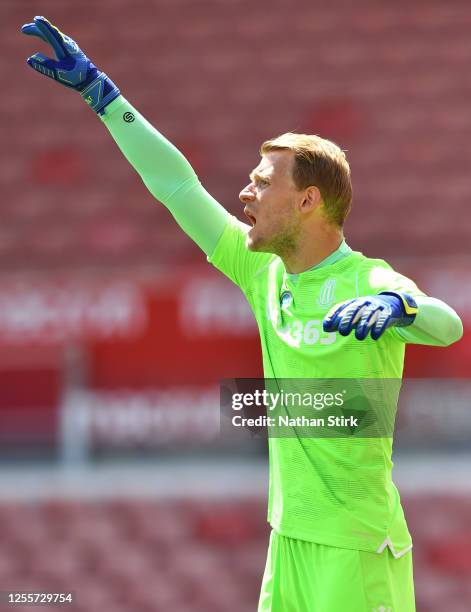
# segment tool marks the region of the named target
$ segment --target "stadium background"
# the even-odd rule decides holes
[[[0,5],[1,65],[5,87],[0,98],[2,141],[0,165],[0,590],[73,590],[79,611],[247,612],[255,608],[268,537],[265,521],[266,461],[263,442],[227,447],[217,437],[218,381],[225,377],[260,375],[259,341],[247,307],[235,288],[206,264],[203,256],[147,191],[91,111],[74,94],[31,72],[23,60],[44,45],[20,35],[18,28],[37,14],[45,15],[76,40],[139,110],[188,156],[208,190],[236,215],[242,213],[237,195],[257,161],[260,141],[288,130],[313,132],[337,141],[348,153],[354,180],[354,208],[345,230],[349,245],[373,257],[383,257],[432,294],[455,306],[466,324],[471,318],[470,244],[471,136],[471,9],[468,1],[329,2],[137,0],[67,3],[56,0],[3,0]],[[468,333],[458,345],[447,349],[410,347],[405,371],[413,387],[408,404],[401,412],[396,454],[396,475],[414,540],[418,612],[463,612],[471,608],[471,570],[470,411],[471,339]]]

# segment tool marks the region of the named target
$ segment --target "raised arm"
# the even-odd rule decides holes
[[[230,215],[202,186],[192,167],[183,155],[151,125],[121,96],[119,90],[109,77],[95,66],[72,39],[64,34],[44,17],[35,17],[34,22],[22,26],[22,32],[39,38],[51,45],[58,59],[51,59],[38,52],[28,58],[27,63],[38,72],[78,92],[103,121],[124,155],[136,170],[151,193],[167,207],[183,230],[194,240],[207,255],[211,255],[225,227]]]
[[[120,95],[106,108],[106,112],[101,117],[112,136],[127,159],[139,174],[152,195],[165,205],[185,232],[194,240],[207,255],[211,255],[230,215],[203,187],[193,169],[182,153],[161,134],[135,109]]]

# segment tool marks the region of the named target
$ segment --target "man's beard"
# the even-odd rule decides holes
[[[270,239],[263,240],[263,236],[255,240],[249,236],[247,239],[247,248],[253,252],[262,252],[274,254],[282,258],[289,256],[296,251],[298,242],[298,233],[293,227],[291,230],[275,236]]]

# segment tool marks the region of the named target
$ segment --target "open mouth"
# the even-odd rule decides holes
[[[250,222],[252,226],[253,227],[254,227],[256,223],[256,219],[254,215],[249,211],[246,209],[244,209],[244,213]]]

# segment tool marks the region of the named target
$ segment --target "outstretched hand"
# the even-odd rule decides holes
[[[62,84],[79,92],[88,104],[98,113],[102,113],[104,108],[108,104],[120,94],[119,90],[111,80],[93,64],[73,39],[63,33],[43,16],[36,16],[33,23],[28,23],[22,26],[21,30],[24,34],[37,37],[52,46],[56,59],[50,58],[43,54],[38,52],[28,58],[27,63],[36,71]]]
[[[345,337],[355,328],[355,337],[359,340],[364,340],[370,332],[372,340],[377,340],[390,326],[406,326],[411,324],[414,320],[418,309],[415,301],[409,294],[389,292],[385,292],[372,296],[368,296],[351,299],[336,305],[330,310],[324,319],[323,324],[324,331],[329,332],[337,331]]]

